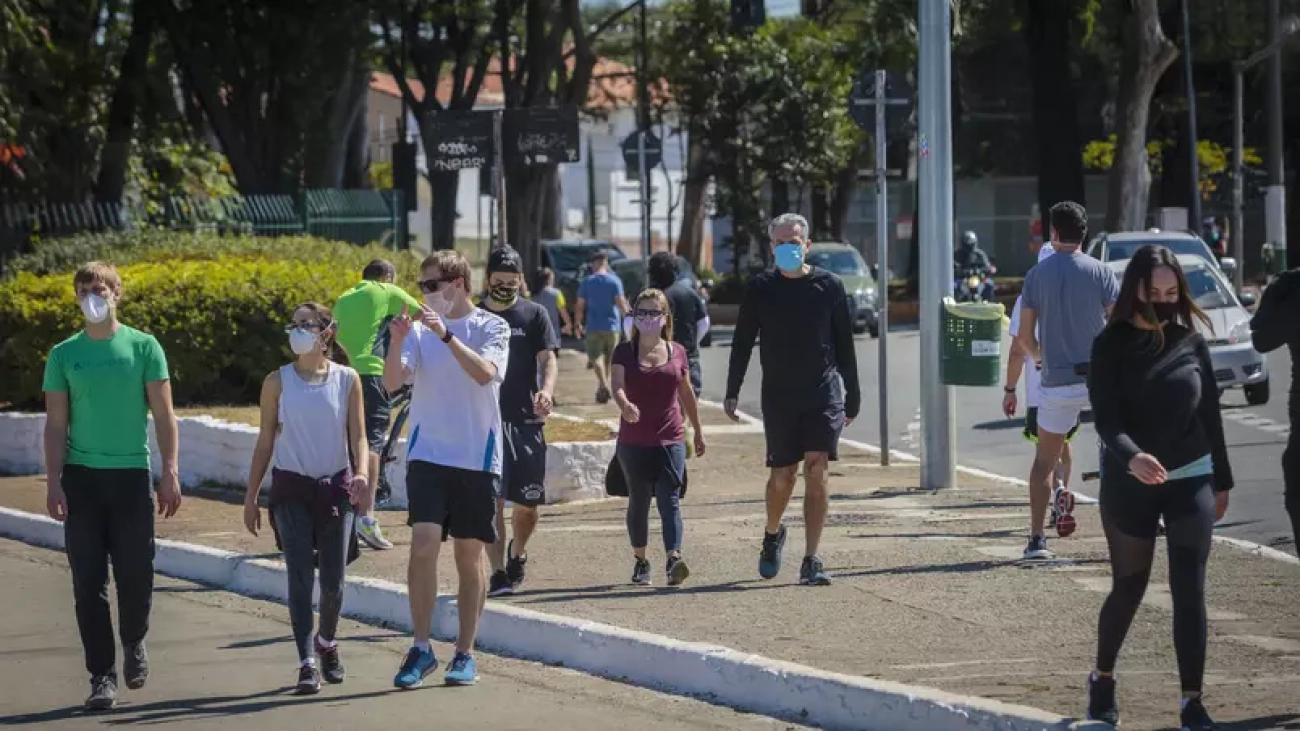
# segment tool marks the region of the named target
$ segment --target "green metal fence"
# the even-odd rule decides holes
[[[30,250],[37,241],[90,233],[130,230],[150,226],[185,231],[272,236],[308,233],[319,237],[362,245],[376,242],[393,249],[408,248],[407,216],[401,191],[347,190],[308,190],[296,195],[258,195],[203,199],[186,196],[169,196],[158,210],[148,211],[136,206],[87,202],[0,205],[0,272],[12,257]]]

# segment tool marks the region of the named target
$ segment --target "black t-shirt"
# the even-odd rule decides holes
[[[537,358],[540,353],[560,348],[560,344],[545,308],[528,300],[518,299],[515,304],[505,310],[493,310],[484,303],[480,303],[480,307],[506,320],[511,332],[507,370],[500,388],[500,404],[502,419],[509,422],[540,422],[534,413],[533,400],[538,390],[538,375]]]
[[[679,279],[664,291],[669,303],[673,319],[673,341],[683,346],[689,360],[698,360],[698,322],[708,315],[706,306],[702,298],[687,279]]]
[[[860,408],[860,391],[850,313],[843,284],[836,274],[813,266],[806,276],[791,278],[772,270],[762,272],[750,279],[735,329],[727,382],[726,398],[738,398],[755,341],[761,333],[762,400],[776,409],[824,409],[842,404],[847,417],[856,418]],[[840,377],[843,381],[843,394],[840,388]]]
[[[1222,425],[1217,385],[1208,346],[1202,335],[1172,323],[1164,328],[1164,341],[1161,347],[1151,333],[1124,322],[1108,326],[1094,341],[1089,369],[1089,395],[1096,430],[1104,446],[1105,470],[1124,475],[1132,458],[1139,453],[1151,454],[1168,470],[1178,469],[1208,454],[1213,458],[1215,490],[1231,490],[1233,483]]]

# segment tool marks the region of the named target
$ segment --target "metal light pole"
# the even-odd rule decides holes
[[[645,149],[646,137],[649,127],[648,71],[647,22],[647,2],[643,0],[639,3],[638,30],[638,41],[639,59],[637,65],[638,103],[638,162],[641,210],[642,210],[641,233],[643,258],[648,261],[651,255],[651,189]]]
[[[1244,71],[1266,60],[1278,58],[1282,43],[1300,29],[1300,18],[1293,15],[1284,20],[1278,19],[1271,26],[1272,42],[1243,61],[1233,62],[1233,151],[1232,166],[1233,184],[1232,199],[1233,203],[1231,236],[1237,267],[1234,276],[1234,287],[1240,292],[1244,282],[1245,257],[1244,242],[1244,170],[1243,159],[1244,137]],[[1269,107],[1269,184],[1266,202],[1266,241],[1285,248],[1285,186],[1280,185],[1274,188],[1274,165],[1278,170],[1278,180],[1282,180],[1281,102],[1280,86],[1271,89]],[[1278,119],[1272,118],[1276,101]],[[1270,0],[1270,9],[1275,9],[1276,0]],[[1278,133],[1279,139],[1274,139],[1273,132]]]
[[[888,293],[889,283],[888,252],[887,147],[886,112],[887,72],[882,69],[875,72],[875,155],[876,197],[875,205],[878,269],[876,288],[878,343],[878,377],[879,435],[881,450],[880,458],[882,466],[890,466],[887,372],[888,368],[887,348],[888,336]]]
[[[1196,231],[1200,230],[1201,220],[1201,195],[1199,185],[1199,162],[1197,116],[1197,105],[1193,71],[1192,42],[1190,15],[1190,0],[1181,0],[1184,44],[1183,52],[1186,94],[1188,105],[1188,115],[1191,193],[1189,213],[1191,218],[1189,229]]]
[[[919,4],[919,69],[918,112],[920,137],[918,187],[922,223],[919,256],[920,269],[921,393],[923,440],[922,445],[921,486],[925,489],[952,487],[956,484],[955,425],[951,388],[941,382],[941,300],[952,292],[953,193],[951,139],[951,20],[949,3],[944,0],[923,0]]]
[[[1283,122],[1282,59],[1278,51],[1285,35],[1280,8],[1280,0],[1269,0],[1268,13],[1270,32],[1269,48],[1273,49],[1269,57],[1267,106],[1268,118],[1268,139],[1267,162],[1268,181],[1266,191],[1266,237],[1269,242],[1285,247],[1287,243],[1286,224]],[[1238,262],[1239,269],[1245,262]]]

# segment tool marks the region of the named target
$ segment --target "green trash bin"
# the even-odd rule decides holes
[[[1001,376],[1001,348],[1006,309],[999,303],[957,303],[951,298],[945,298],[942,304],[942,339],[941,380],[945,385],[962,386],[996,386]]]

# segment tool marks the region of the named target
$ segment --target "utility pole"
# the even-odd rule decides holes
[[[638,121],[638,164],[640,187],[641,219],[641,238],[643,257],[647,262],[651,255],[651,246],[652,189],[646,155],[646,136],[650,127],[648,55],[647,16],[647,0],[640,0],[638,20],[638,41],[639,59],[637,65]]]
[[[952,293],[953,250],[953,180],[951,142],[951,19],[949,2],[923,0],[919,3],[919,84],[918,93],[919,153],[918,190],[920,198],[921,237],[919,243],[920,295],[922,443],[921,488],[926,489],[948,488],[956,485],[955,428],[952,388],[942,383],[940,369],[942,350],[941,301]]]
[[[1190,162],[1191,196],[1189,208],[1189,229],[1199,232],[1202,218],[1201,197],[1199,185],[1199,163],[1197,113],[1197,104],[1193,70],[1193,49],[1190,16],[1190,0],[1182,0],[1181,4],[1184,46],[1183,51],[1186,97],[1188,104],[1188,138]],[[1238,269],[1243,263],[1238,259]]]
[[[1268,60],[1267,127],[1267,168],[1268,180],[1266,190],[1266,240],[1285,249],[1287,245],[1286,218],[1286,197],[1284,163],[1284,148],[1282,55],[1279,51],[1285,34],[1279,0],[1268,0],[1268,24],[1270,31],[1270,44],[1275,50]],[[1235,229],[1230,235],[1240,238],[1244,232]],[[1245,261],[1238,261],[1239,270],[1245,266]]]

